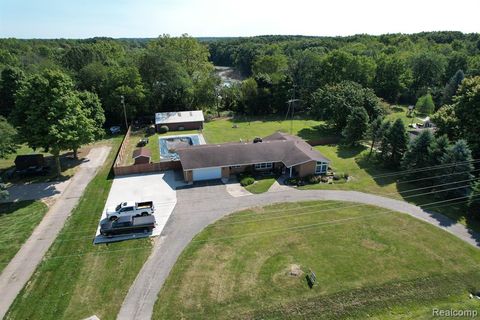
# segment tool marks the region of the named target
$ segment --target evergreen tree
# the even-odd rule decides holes
[[[399,166],[402,158],[407,149],[409,138],[407,133],[403,122],[401,119],[397,119],[388,131],[386,135],[387,141],[390,146],[389,165],[395,167]]]
[[[469,193],[468,205],[470,213],[472,213],[475,217],[480,218],[480,181],[477,180],[472,186],[472,190],[470,194]]]
[[[440,164],[445,166],[437,170],[439,175],[444,175],[437,180],[443,184],[449,183],[448,184],[438,188],[440,190],[451,189],[440,193],[440,196],[455,197],[462,197],[468,195],[470,188],[467,180],[471,180],[473,177],[472,172],[474,168],[472,162],[472,156],[470,148],[465,140],[458,140],[455,144],[449,147],[444,155],[441,159]]]
[[[387,161],[391,151],[391,146],[388,140],[388,134],[391,128],[392,124],[390,121],[386,121],[381,124],[378,134],[378,140],[380,144],[379,151],[380,151],[379,156],[379,157],[383,162]]]
[[[356,145],[359,141],[363,139],[368,128],[368,120],[369,120],[367,112],[364,108],[353,108],[350,114],[347,118],[347,122],[345,127],[342,131],[342,135],[344,136],[346,142],[351,145]]]
[[[452,103],[452,99],[455,95],[459,86],[464,79],[465,77],[464,73],[462,70],[458,70],[450,79],[446,85],[444,89],[442,100],[443,105],[444,104],[448,104]]]
[[[430,166],[431,157],[430,155],[431,147],[434,141],[434,138],[430,130],[426,130],[421,132],[419,136],[409,142],[407,150],[402,161],[402,167],[407,170],[421,168]],[[430,175],[430,172],[420,172],[415,174],[415,176],[422,175]]]
[[[1,178],[0,181],[0,200],[5,200],[9,197],[9,193],[6,188],[6,185],[2,183]]]
[[[367,136],[371,141],[371,145],[370,149],[369,156],[370,157],[376,144],[379,142],[382,137],[382,133],[383,133],[381,129],[382,128],[383,120],[381,117],[376,117],[371,123],[369,127],[367,132]]]

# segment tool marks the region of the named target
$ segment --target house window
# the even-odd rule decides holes
[[[328,167],[328,163],[324,162],[317,161],[315,171],[316,174],[325,174],[327,171]]]
[[[230,167],[236,169],[241,168],[241,166],[239,165],[235,165]]]
[[[273,167],[273,163],[269,162],[267,163],[259,163],[255,164],[255,169],[262,170],[267,169],[271,169]]]

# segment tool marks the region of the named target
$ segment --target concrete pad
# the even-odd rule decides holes
[[[274,182],[267,192],[277,192],[289,190],[293,189],[292,187],[285,185],[284,180],[285,182],[285,177],[280,177]]]
[[[239,197],[253,195],[242,186],[240,184],[236,178],[230,178],[228,181],[224,182],[225,186],[226,186],[226,190],[231,196],[236,198]]]
[[[106,204],[101,216],[100,221],[106,218],[106,208],[114,206],[123,201],[134,201],[138,202],[147,201],[153,201],[155,212],[154,214],[157,224],[151,233],[141,233],[108,237],[100,236],[100,222],[95,237],[94,244],[113,242],[137,238],[158,236],[162,231],[174,208],[177,201],[175,188],[185,185],[183,182],[175,180],[175,176],[173,171],[167,171],[164,173],[155,173],[132,175],[115,178],[112,185]]]

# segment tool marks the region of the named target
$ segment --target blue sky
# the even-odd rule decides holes
[[[394,0],[288,0],[158,0],[8,0],[0,0],[0,37],[37,38],[84,38],[96,36],[123,37],[155,37],[165,33],[175,36],[185,33],[194,36],[247,36],[269,34],[342,35],[363,33],[376,34],[401,32],[410,33],[423,31],[452,30],[467,32],[480,32],[480,23],[477,17],[480,7],[480,0]]]

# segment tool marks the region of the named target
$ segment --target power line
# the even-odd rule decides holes
[[[233,237],[226,237],[210,239],[202,240],[196,240],[194,239],[190,242],[206,242],[230,239],[249,236],[253,236],[267,234],[275,232],[283,232],[296,231],[299,227],[303,227],[303,229],[309,229],[306,227],[316,227],[321,225],[319,224],[307,224],[288,228],[278,229],[240,235]],[[119,252],[144,251],[151,250],[151,248],[142,248],[135,248],[114,250],[105,251],[107,250],[85,252],[77,254],[56,256],[49,256],[44,258],[44,262],[50,259],[63,259],[68,258],[81,257],[87,255],[99,256],[99,255]],[[467,198],[468,196],[446,200],[438,201],[423,205],[424,206],[430,206],[435,204],[448,202],[455,201],[461,199]],[[330,224],[323,224],[327,226],[336,224],[333,222],[338,222],[341,219],[330,221]],[[388,209],[388,210],[383,211],[383,213],[396,212],[398,211]],[[448,205],[435,206],[438,208],[453,204],[446,204]],[[368,216],[355,217],[361,219]],[[1,264],[9,264],[8,263],[0,263]]]

